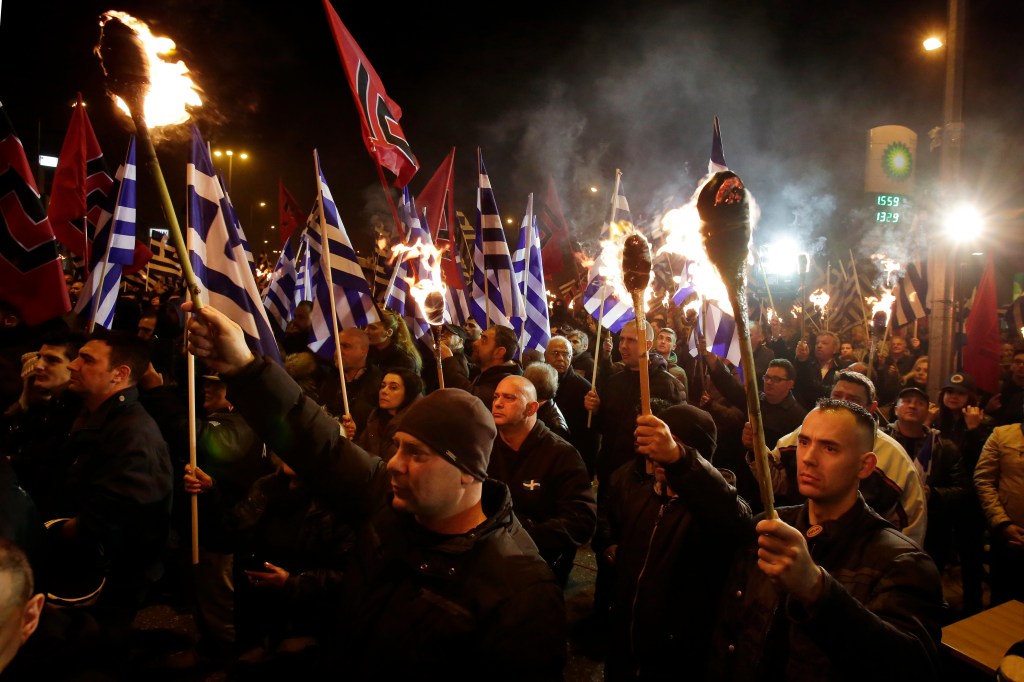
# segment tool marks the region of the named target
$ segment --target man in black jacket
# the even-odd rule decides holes
[[[168,448],[155,421],[138,401],[137,382],[149,366],[149,350],[145,341],[131,334],[104,331],[93,335],[70,364],[71,378],[69,389],[81,395],[83,408],[64,447],[77,457],[68,474],[63,512],[69,519],[61,528],[61,535],[67,541],[89,546],[106,565],[106,581],[97,604],[97,617],[116,631],[126,631],[151,585],[163,574],[162,557],[169,530],[173,480]]]
[[[747,556],[740,562],[727,590],[713,648],[711,678],[718,680],[783,679],[797,681],[882,678],[893,679],[938,679],[942,616],[945,608],[940,577],[927,553],[866,506],[858,486],[874,469],[875,420],[865,408],[843,400],[822,399],[804,420],[800,433],[797,457],[799,492],[808,499],[802,506],[777,508],[777,518],[762,518],[750,532]],[[654,454],[668,465],[674,458]]]
[[[451,359],[444,360],[445,379],[446,387],[463,389],[477,396],[488,409],[493,401],[494,390],[503,378],[510,375],[522,376],[522,368],[513,360],[518,346],[518,340],[510,327],[497,325],[487,329],[473,345],[472,354],[473,363],[479,368],[479,373],[471,380],[460,372]]]
[[[594,549],[614,575],[611,603],[611,619],[605,680],[652,680],[703,679],[722,587],[749,525],[750,509],[736,491],[710,462],[716,446],[716,426],[708,412],[689,405],[676,405],[665,410],[658,416],[638,416],[636,432],[639,455],[613,473],[610,490],[593,543]],[[653,453],[662,460],[679,453],[671,464],[654,467]]]
[[[338,622],[342,630],[336,647],[329,648],[351,680],[398,678],[476,680],[560,679],[566,653],[564,600],[554,577],[514,514],[507,486],[487,477],[487,466],[496,431],[492,417],[477,398],[457,389],[441,389],[414,403],[400,418],[395,439],[399,449],[386,465],[340,436],[338,424],[309,401],[278,365],[253,357],[238,326],[210,306],[190,320],[190,350],[225,378],[233,405],[275,452],[359,529],[341,590]]]
[[[524,377],[508,376],[497,386],[492,407],[492,414],[498,430],[488,469],[488,475],[507,484],[511,492],[514,511],[563,586],[567,581],[578,548],[591,539],[596,523],[596,501],[590,478],[578,453],[570,444],[550,431],[537,417],[538,402],[534,386]]]
[[[596,424],[588,423],[589,413],[584,405],[585,396],[591,389],[590,380],[577,374],[572,367],[573,348],[567,337],[555,336],[550,339],[545,351],[545,361],[558,372],[558,387],[554,400],[564,416],[570,433],[569,442],[576,448],[583,460],[591,477],[593,476],[599,439],[599,432]]]

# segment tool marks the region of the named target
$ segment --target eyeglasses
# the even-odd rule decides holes
[[[560,357],[570,357],[572,353],[565,351],[547,351],[546,353],[553,356]]]
[[[762,379],[767,383],[775,383],[787,381],[791,381],[787,377],[783,377],[765,374]]]

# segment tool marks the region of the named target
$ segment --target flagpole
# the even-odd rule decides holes
[[[856,264],[851,248],[848,253],[850,254],[852,271],[862,312],[866,335],[871,336],[871,325],[868,320],[868,315],[865,301],[860,284],[859,276],[857,270]]]
[[[195,356],[191,353],[186,353],[187,361],[188,396],[189,463],[194,476],[197,468],[197,442],[195,384]],[[193,565],[198,565],[199,559],[198,494],[194,493],[190,496],[191,516],[191,548]]]
[[[831,269],[831,262],[828,260],[826,272],[826,294],[827,302],[823,305],[822,314],[825,326],[825,330],[829,332],[830,326],[830,321],[827,312],[827,308],[828,304],[831,300],[831,293],[830,295],[831,287],[830,281]]]
[[[325,270],[328,288],[335,348],[335,356],[339,371],[339,376],[343,399],[345,417],[351,417],[348,401],[340,343],[340,339],[333,285],[331,267],[331,257],[327,235],[327,225],[318,152],[314,148],[314,156],[317,180],[318,202],[320,214],[321,244],[321,267]],[[340,428],[342,435],[346,435],[345,428]]]
[[[603,282],[601,293],[601,304],[598,313],[598,322],[596,339],[595,344],[595,350],[597,354],[595,359],[592,377],[592,389],[596,391],[596,380],[600,358],[602,322],[603,318],[606,292],[606,284]],[[591,410],[588,414],[587,428],[592,428],[592,418],[594,413]]]
[[[760,268],[768,297],[771,308],[779,315],[774,303],[773,298],[769,284],[766,271],[761,260],[757,249],[753,249],[754,256],[758,266]]]

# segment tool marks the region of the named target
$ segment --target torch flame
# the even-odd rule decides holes
[[[898,275],[902,269],[900,262],[892,259],[883,253],[875,253],[870,256],[870,259],[878,261],[878,266],[880,270],[884,272],[883,287],[893,287],[893,276]]]
[[[808,296],[809,301],[820,311],[824,311],[830,299],[829,294],[822,289],[818,289]]]
[[[770,324],[776,319],[778,319],[778,315],[774,309],[770,307],[766,307],[766,321]]]
[[[189,120],[190,115],[186,107],[201,107],[200,89],[189,76],[189,70],[182,60],[168,61],[163,55],[172,55],[176,48],[174,41],[166,37],[154,36],[146,23],[126,13],[112,10],[103,15],[100,22],[101,26],[110,20],[116,19],[135,32],[147,56],[150,85],[145,97],[144,114],[146,121],[151,128],[180,124]],[[115,96],[116,106],[130,116],[129,108],[121,98]]]
[[[886,322],[895,301],[895,297],[890,290],[883,289],[880,298],[872,296],[865,298],[865,303],[872,307],[872,319],[876,315],[880,314],[885,316]]]
[[[429,324],[436,326],[443,324],[447,313],[444,303],[446,289],[442,279],[440,266],[443,249],[438,249],[429,243],[424,243],[419,238],[411,245],[397,244],[392,247],[393,260],[405,261],[412,259],[416,259],[417,278],[405,278],[412,296]]]

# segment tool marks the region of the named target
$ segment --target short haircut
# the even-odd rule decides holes
[[[85,342],[85,338],[82,334],[66,329],[59,329],[48,332],[41,337],[41,345],[63,348],[64,355],[71,361],[78,355],[78,351]]]
[[[556,393],[558,386],[558,374],[554,367],[545,363],[535,363],[527,367],[524,371],[523,376],[531,382],[536,389],[538,401],[543,401],[553,399]]]
[[[819,340],[824,337],[832,337],[834,345],[838,348],[840,345],[840,341],[839,337],[836,333],[829,331],[824,331],[817,334],[816,340]]]
[[[102,342],[110,347],[109,369],[122,365],[128,366],[130,370],[129,384],[134,385],[139,381],[148,368],[151,355],[151,347],[147,340],[140,338],[135,334],[122,331],[112,331],[102,330],[94,333],[89,339]]]
[[[770,368],[776,367],[781,368],[785,371],[787,380],[793,380],[795,376],[795,369],[792,363],[788,360],[784,358],[775,358],[770,361],[767,367]]]
[[[550,348],[551,344],[556,341],[564,345],[565,350],[569,351],[570,359],[574,352],[572,345],[568,338],[564,336],[557,335],[551,337],[548,343],[547,347]]]
[[[580,345],[583,351],[589,350],[589,336],[584,330],[574,330],[576,329],[566,332],[566,337],[570,338],[575,336],[579,339]]]
[[[301,308],[312,312],[313,308],[313,302],[308,300],[304,300],[295,305],[297,309]]]
[[[833,413],[841,411],[845,411],[853,415],[856,424],[857,436],[864,453],[873,450],[877,427],[875,419],[867,409],[855,403],[847,401],[828,398],[820,398],[816,404],[814,409]]]
[[[874,384],[868,377],[861,373],[852,371],[847,369],[836,372],[832,388],[840,381],[857,384],[865,388],[868,395],[868,402],[871,403],[875,402],[877,398],[876,390]]]
[[[535,348],[531,348],[523,351],[521,358],[521,363],[524,368],[535,364],[544,362],[544,352]]]
[[[676,333],[674,329],[667,326],[665,326],[660,329],[657,332],[658,335],[665,333],[671,334],[673,344],[675,344],[678,338]]]
[[[32,569],[27,557],[21,548],[9,539],[0,537],[0,574],[10,574],[12,589],[6,603],[0,603],[0,608],[5,608],[10,605],[19,606],[24,605],[34,594],[34,577]]]
[[[391,374],[398,376],[403,383],[404,391],[404,395],[402,403],[398,406],[398,410],[404,409],[419,397],[421,396],[424,390],[424,383],[421,377],[415,372],[407,368],[394,367],[385,371],[382,380],[388,375]]]
[[[514,359],[518,345],[518,340],[512,328],[500,325],[495,325],[495,346],[500,347],[505,349],[505,353],[504,360],[508,361]]]

